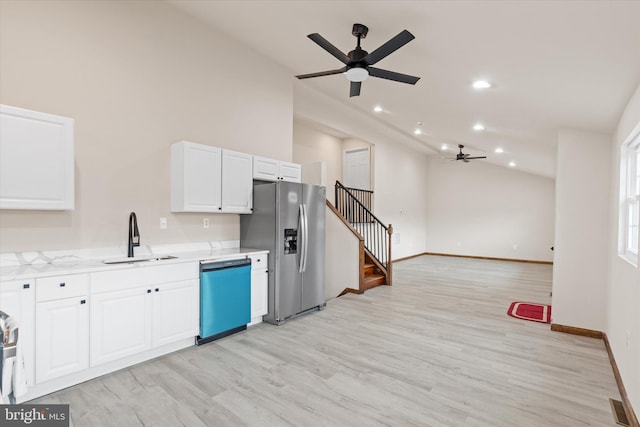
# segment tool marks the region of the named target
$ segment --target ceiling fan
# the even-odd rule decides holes
[[[469,160],[476,159],[486,159],[486,156],[478,156],[472,157],[471,158],[469,154],[463,154],[462,150],[464,147],[464,145],[458,145],[460,152],[456,155],[456,159],[454,160],[462,160],[465,162],[469,162]]]
[[[409,31],[404,30],[400,33],[370,53],[362,49],[360,45],[361,40],[367,37],[368,27],[357,23],[353,25],[352,33],[357,39],[357,47],[346,55],[318,33],[308,34],[309,38],[344,64],[346,65],[339,69],[295,76],[299,79],[303,79],[345,73],[350,82],[350,97],[359,96],[362,82],[370,76],[391,80],[414,85],[421,78],[377,68],[372,66],[415,38]]]

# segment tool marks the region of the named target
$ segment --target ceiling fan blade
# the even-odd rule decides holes
[[[344,64],[349,64],[350,58],[336,47],[319,34],[317,33],[313,33],[306,36],[313,41]]]
[[[344,68],[339,69],[320,72],[301,75],[299,75],[295,76],[299,79],[303,79],[316,77],[325,76],[343,73],[346,71],[346,67],[342,67]]]
[[[378,48],[373,51],[363,58],[363,62],[369,65],[372,65],[376,63],[403,46],[415,38],[409,31],[404,30],[394,37]]]
[[[350,85],[350,97],[358,96],[360,95],[361,83],[362,82],[351,82]]]
[[[488,157],[484,156],[479,156],[477,157],[466,157],[464,158],[469,160],[472,159],[485,159]]]
[[[417,77],[395,72],[377,68],[373,67],[368,67],[369,74],[372,76],[404,83],[415,85],[420,78],[421,77]]]

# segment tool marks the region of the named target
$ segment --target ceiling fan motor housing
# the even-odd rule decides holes
[[[367,35],[368,31],[368,27],[362,24],[356,23],[353,26],[352,31],[352,35],[356,37],[364,39]]]

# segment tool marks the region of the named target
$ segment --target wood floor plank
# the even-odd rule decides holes
[[[549,331],[549,325],[511,318],[505,314],[512,301],[551,303],[551,265],[423,255],[394,264],[394,287],[376,287],[362,295],[348,294],[328,302],[326,309],[276,326],[261,324],[215,342],[174,353],[38,399],[35,403],[70,403],[73,426],[111,425],[126,426],[445,426],[520,427],[615,426],[608,399],[620,399],[603,340]]]

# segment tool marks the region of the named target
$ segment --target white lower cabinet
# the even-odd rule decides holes
[[[150,290],[145,288],[138,288],[92,295],[91,322],[90,334],[91,338],[91,367],[141,352],[151,348],[151,303]]]
[[[199,280],[189,280],[170,284],[166,284],[154,288],[153,303],[152,346],[158,346],[174,342],[184,338],[195,337],[199,332]]]
[[[87,369],[89,365],[89,308],[88,299],[89,283],[87,274],[70,275],[49,277],[36,279],[35,329],[36,333],[35,382],[40,383],[72,373]]]
[[[95,273],[92,277],[90,344],[91,351],[90,366],[96,366],[198,335],[199,325],[199,298],[198,263],[187,263],[171,266],[158,266],[126,271],[115,271]],[[176,280],[177,277],[192,278],[187,280]]]
[[[39,383],[82,370],[87,369],[89,365],[89,307],[86,296],[39,303],[36,304],[36,338],[37,346],[36,369],[36,382]]]
[[[0,283],[0,310],[8,315],[17,319],[19,326],[19,339],[25,366],[27,385],[32,386],[35,382],[34,378],[35,338],[35,289],[33,280],[22,280],[18,281],[9,281]]]
[[[266,253],[249,256],[252,260],[251,283],[251,324],[259,323],[262,319],[262,316],[268,313],[268,255]]]

